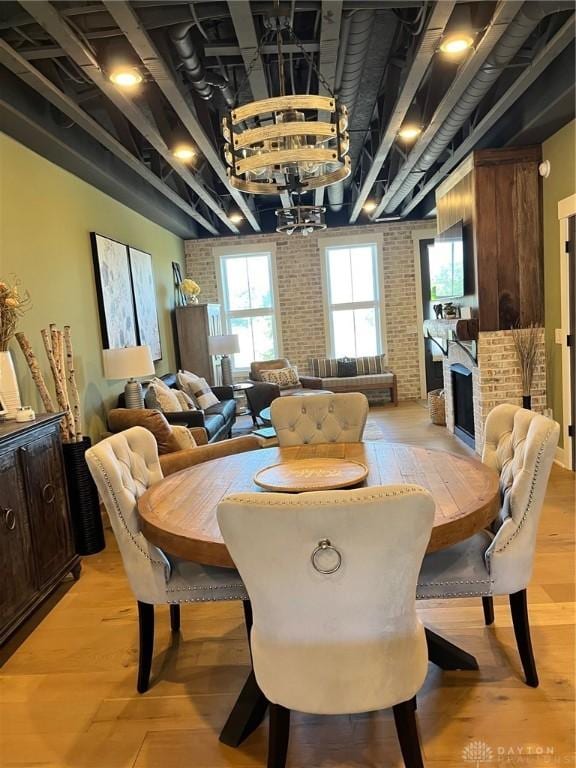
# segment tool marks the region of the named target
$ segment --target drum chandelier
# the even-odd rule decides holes
[[[255,56],[246,73],[248,77],[270,35],[275,33],[278,53],[279,96],[235,106],[222,121],[222,133],[225,141],[224,152],[230,186],[249,194],[277,195],[285,191],[301,193],[340,182],[350,174],[348,119],[346,107],[339,105],[327,82],[285,19],[281,17],[269,20],[272,27],[263,36]],[[286,94],[282,46],[284,34],[298,46],[329,95],[325,96],[309,94]]]

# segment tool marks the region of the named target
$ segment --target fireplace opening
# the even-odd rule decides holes
[[[475,446],[474,408],[473,399],[473,384],[472,371],[460,363],[455,363],[450,366],[452,386],[454,414],[454,433],[474,449]]]

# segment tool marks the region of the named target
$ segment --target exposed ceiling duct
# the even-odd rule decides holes
[[[207,72],[201,59],[192,35],[192,31],[195,26],[194,22],[175,26],[170,29],[170,37],[183,64],[184,69],[192,86],[200,97],[205,100],[209,100],[213,98],[215,88],[219,90],[228,106],[233,108],[235,100],[235,95],[229,81],[216,73]]]
[[[401,215],[406,216],[414,210],[448,175],[471,152],[479,145],[482,148],[491,144],[482,144],[481,141],[508,111],[569,44],[574,42],[576,16],[572,14],[554,36],[537,54],[530,67],[526,68],[514,81],[510,87],[481,119],[466,138],[412,199],[402,208]],[[570,83],[569,92],[574,92],[574,82],[567,66],[564,79]],[[551,105],[550,91],[546,100],[548,112]],[[520,130],[525,127],[521,120],[517,125]],[[555,83],[555,86],[562,90],[562,83]]]
[[[464,93],[453,106],[449,115],[430,142],[425,146],[416,145],[388,189],[373,216],[375,218],[383,212],[393,213],[397,208],[439,158],[485,96],[501,75],[505,66],[511,62],[540,21],[549,14],[573,8],[573,2],[526,2],[512,21]]]
[[[357,10],[348,14],[343,18],[342,40],[348,41],[341,70],[338,74],[337,89],[339,102],[347,107],[351,119],[362,79],[362,74],[369,48],[368,44],[371,36],[376,12],[369,10]],[[328,187],[328,197],[331,210],[336,212],[342,209],[344,197],[344,182],[339,183]]]

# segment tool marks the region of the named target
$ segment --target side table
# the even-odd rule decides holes
[[[237,415],[247,415],[251,413],[250,409],[247,405],[243,403],[245,390],[252,388],[255,385],[251,382],[248,381],[244,382],[238,382],[231,385],[234,393],[234,397],[236,401],[236,411]]]

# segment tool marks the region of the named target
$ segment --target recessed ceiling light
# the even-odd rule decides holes
[[[368,213],[370,213],[374,211],[377,207],[377,203],[376,202],[372,200],[367,200],[363,206],[363,210]]]
[[[410,141],[415,139],[422,131],[421,127],[414,125],[406,125],[400,128],[398,135],[399,137],[406,141]]]
[[[120,87],[127,88],[133,87],[142,82],[142,76],[138,69],[134,67],[118,67],[110,73],[109,78],[114,84]]]
[[[172,154],[178,159],[184,162],[188,162],[194,158],[196,154],[196,152],[192,146],[188,144],[179,144],[173,149]]]
[[[440,50],[445,53],[455,55],[463,53],[473,46],[474,39],[469,33],[454,33],[444,38],[440,45]]]
[[[243,221],[243,217],[241,214],[237,213],[232,213],[229,217],[230,221],[234,224],[238,224],[242,222]]]

